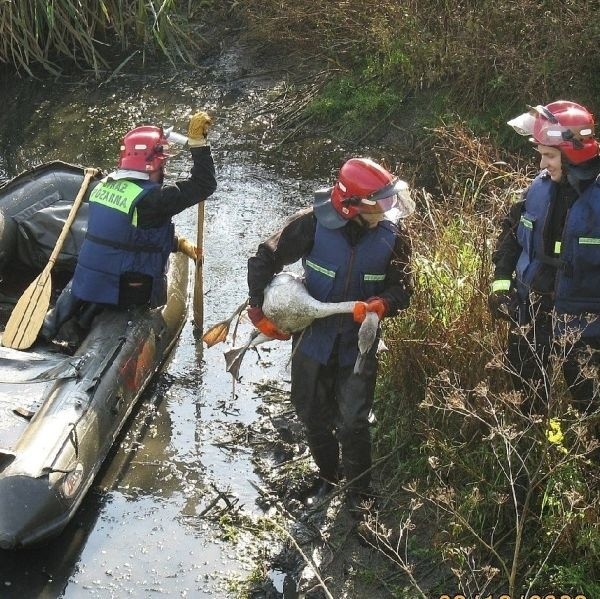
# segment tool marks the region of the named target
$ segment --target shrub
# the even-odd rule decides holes
[[[445,111],[457,112],[464,117],[491,119],[497,125],[504,122],[527,103],[544,103],[560,98],[575,99],[598,113],[600,55],[597,51],[597,41],[600,34],[600,4],[563,0],[551,2],[535,0],[463,0],[450,2],[435,0],[383,1],[367,5],[360,0],[327,0],[316,6],[309,0],[298,0],[294,2],[237,0],[234,8],[245,20],[249,37],[265,46],[265,50],[312,56],[316,65],[330,64],[333,81],[324,91],[325,102],[320,101],[314,111],[337,105],[339,121],[346,122],[357,106],[369,106],[363,98],[369,91],[381,100],[371,104],[372,112],[361,113],[362,121],[382,118],[381,96],[395,97],[398,111],[403,109],[405,100],[430,90],[429,107],[437,101],[443,103],[435,111],[435,118]],[[336,100],[341,90],[348,90],[343,103]]]

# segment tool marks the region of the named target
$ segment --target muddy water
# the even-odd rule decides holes
[[[0,554],[0,598],[10,597],[203,597],[234,597],[230,580],[247,576],[254,567],[253,550],[243,551],[247,538],[226,539],[223,528],[200,515],[221,493],[248,513],[257,513],[255,484],[261,485],[252,468],[250,451],[240,433],[255,421],[260,400],[253,383],[268,379],[287,389],[289,347],[279,342],[260,352],[249,354],[242,368],[243,381],[233,389],[231,377],[225,371],[221,346],[203,350],[189,321],[164,369],[146,395],[71,524],[59,537],[43,547]],[[1,94],[5,110],[0,118],[0,178],[4,180],[36,164],[56,159],[111,170],[115,163],[119,137],[129,128],[143,122],[171,124],[184,133],[190,111],[205,107],[218,117],[211,138],[218,170],[219,190],[206,205],[205,250],[205,318],[207,325],[227,317],[246,296],[245,269],[247,259],[261,240],[297,208],[305,205],[316,185],[331,174],[322,164],[338,164],[335,150],[306,174],[299,165],[311,165],[312,161],[303,148],[286,147],[286,156],[275,146],[266,146],[254,115],[265,110],[267,99],[278,82],[240,74],[241,57],[234,47],[201,70],[184,73],[150,73],[120,77],[104,85],[70,80],[60,82],[5,80]],[[175,219],[179,232],[195,239],[196,211],[192,208]],[[170,160],[170,177],[190,169],[185,150]],[[249,324],[240,326],[240,339],[249,331]],[[225,507],[223,498],[215,506]]]

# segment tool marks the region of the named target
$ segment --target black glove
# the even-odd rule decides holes
[[[492,317],[505,320],[512,322],[515,318],[516,299],[516,295],[514,291],[506,291],[502,290],[491,292],[488,296],[488,307]]]

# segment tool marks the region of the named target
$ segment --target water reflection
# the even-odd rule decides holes
[[[91,490],[73,520],[58,538],[43,546],[20,551],[0,551],[0,597],[8,599],[30,597],[53,599],[60,596],[64,590],[81,554],[82,549],[90,532],[93,528],[106,502],[106,496]]]
[[[255,484],[260,484],[247,451],[228,448],[221,441],[234,437],[240,427],[254,423],[260,401],[250,383],[264,378],[286,380],[289,349],[284,343],[262,353],[269,360],[258,365],[255,353],[247,356],[242,367],[243,380],[232,393],[232,378],[225,371],[221,346],[203,350],[189,321],[158,382],[147,394],[71,524],[60,537],[43,547],[0,555],[0,597],[145,597],[151,595],[228,597],[226,578],[232,573],[244,575],[254,566],[220,538],[219,528],[199,516],[218,491],[232,496],[244,510],[257,513]],[[314,188],[323,184],[338,164],[342,150],[332,150],[331,156],[317,163],[312,152],[275,148],[266,151],[255,131],[254,113],[268,102],[267,83],[254,86],[251,78],[239,79],[236,52],[228,52],[212,66],[212,80],[205,71],[200,85],[197,71],[168,78],[159,72],[118,79],[100,87],[84,82],[9,81],[0,92],[5,109],[0,117],[0,178],[5,179],[38,164],[54,159],[111,170],[115,165],[120,135],[141,121],[173,125],[184,132],[190,111],[206,107],[217,116],[212,141],[218,170],[219,190],[206,206],[205,239],[205,324],[212,324],[228,316],[246,296],[246,261],[259,243],[299,207],[306,205]],[[175,218],[178,231],[195,240],[196,211],[191,209]],[[169,162],[173,176],[190,168],[186,152],[181,152]],[[303,169],[314,171],[318,184],[304,173]]]

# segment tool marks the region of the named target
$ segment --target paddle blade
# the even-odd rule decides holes
[[[42,326],[44,318],[49,307],[51,291],[51,281],[50,274],[45,270],[30,284],[15,306],[10,316],[1,339],[1,344],[6,347],[17,349],[27,349],[34,343]]]
[[[86,168],[84,177],[80,188],[74,200],[69,213],[50,256],[46,267],[42,272],[30,285],[19,300],[12,312],[0,342],[3,346],[15,349],[27,349],[34,343],[42,326],[44,318],[49,306],[52,282],[51,281],[50,272],[59,254],[65,239],[73,222],[91,179],[99,173],[98,169]]]

